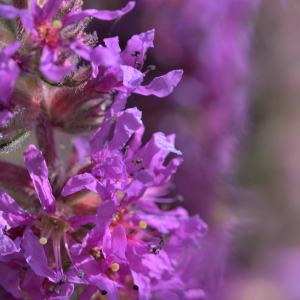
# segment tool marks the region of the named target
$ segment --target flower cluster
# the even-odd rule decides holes
[[[200,299],[206,297],[195,275],[201,268],[201,238],[206,234],[207,226],[198,216],[190,217],[185,209],[176,206],[176,196],[168,197],[172,189],[171,178],[183,160],[177,157],[164,162],[170,153],[181,155],[174,145],[175,135],[166,136],[159,131],[143,146],[142,139],[145,129],[141,120],[141,112],[136,108],[125,109],[127,98],[133,93],[163,97],[169,94],[181,79],[182,71],[177,70],[156,78],[149,85],[141,86],[144,76],[155,67],[149,65],[143,73],[146,49],[153,46],[154,30],[134,36],[129,40],[125,49],[121,51],[117,37],[104,39],[105,46],[99,45],[95,34],[86,34],[83,30],[91,19],[113,20],[129,12],[136,4],[131,0],[125,8],[115,11],[82,10],[82,1],[73,0],[21,1],[16,0],[8,5],[0,5],[1,27],[1,39],[0,68],[4,78],[1,82],[0,147],[5,151],[13,149],[34,127],[38,146],[29,145],[24,152],[24,160],[26,168],[0,160],[0,224],[0,284],[10,295],[10,299],[78,299],[83,300],[100,299]],[[85,133],[76,137],[69,159],[60,160],[54,128],[70,133]],[[174,206],[171,211],[166,204]]]

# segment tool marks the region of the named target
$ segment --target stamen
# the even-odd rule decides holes
[[[107,291],[106,290],[102,290],[101,293],[101,295],[106,295],[107,293]]]
[[[58,29],[62,27],[62,22],[59,20],[55,20],[53,23],[53,27]]]
[[[74,262],[70,253],[68,245],[66,240],[66,236],[64,233],[64,242],[65,248],[69,257],[71,262],[76,270],[77,270],[78,273],[80,273],[80,272],[76,266],[75,262]]]
[[[137,291],[139,290],[139,287],[137,285],[133,285],[133,289]]]
[[[25,265],[23,266],[22,267],[23,270],[28,270],[29,268],[29,267]]]
[[[112,271],[114,272],[118,271],[120,267],[118,263],[113,263],[111,266]]]
[[[65,283],[66,283],[67,279],[67,277],[65,274],[64,277],[59,280],[58,284],[59,286]]]
[[[136,51],[132,53],[131,56],[135,57],[139,57],[137,56],[141,53],[138,51]]]
[[[138,163],[134,160],[130,161],[136,166],[137,164]]]
[[[144,159],[140,158],[136,160],[136,164],[137,162],[138,164],[143,162],[143,160]]]
[[[78,275],[79,278],[82,279],[85,273],[83,272],[85,271],[80,270],[79,274]]]
[[[149,168],[145,166],[141,166],[143,167],[140,169],[145,170],[147,170]]]
[[[139,224],[140,227],[144,229],[148,228],[147,227],[147,223],[144,221],[140,221]]]
[[[159,251],[157,251],[153,253],[155,254],[153,255],[158,255],[159,253]]]
[[[148,245],[147,247],[148,251],[151,251],[152,248],[151,245]]]
[[[39,238],[41,239],[39,240],[42,245],[45,245],[47,243],[47,239],[45,237],[41,237],[43,238]]]
[[[151,65],[147,66],[147,69],[151,71],[152,71],[156,70],[156,66],[154,65]]]

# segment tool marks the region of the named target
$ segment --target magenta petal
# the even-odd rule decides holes
[[[129,93],[119,92],[115,99],[113,104],[107,112],[105,116],[104,122],[111,119],[116,113],[124,109],[127,101],[127,99],[130,95]]]
[[[80,299],[78,300],[90,300],[96,291],[98,290],[96,286],[88,286],[81,294]]]
[[[17,252],[21,251],[20,250],[20,248],[17,248],[16,245],[13,240],[12,240],[8,237],[5,235],[0,235],[0,256],[3,256],[8,255]],[[0,259],[1,261],[1,257]]]
[[[111,238],[111,248],[109,252],[110,253],[106,253],[105,252],[106,256],[111,255],[120,259],[127,260],[125,253],[127,247],[127,243],[126,232],[123,226],[121,224],[117,226],[116,226],[112,233]],[[104,249],[103,252],[104,254]]]
[[[153,43],[155,30],[154,29],[138,35],[135,35],[129,40],[125,49],[120,55],[124,65],[132,66],[135,67],[137,66],[136,61],[137,61],[141,64],[139,68],[142,68],[144,63],[144,56],[146,52],[149,47],[153,47]],[[133,58],[132,53],[136,52],[137,51],[140,53],[136,56],[138,57],[134,57]]]
[[[46,163],[44,159],[41,151],[37,150],[34,145],[29,145],[24,152],[24,161],[29,173],[34,185],[37,194],[41,203],[43,210],[51,214],[55,213],[56,207],[55,199],[52,194],[52,189],[48,179],[48,169]]]
[[[3,48],[0,54],[0,62],[2,68],[2,64],[7,62],[8,59],[20,48],[21,44],[19,41],[15,41],[6,47]]]
[[[103,201],[109,199],[110,199],[110,195],[102,184],[92,175],[88,173],[83,173],[85,174],[78,175],[73,177],[68,181],[63,190],[62,193],[63,196],[68,196],[66,195],[72,194],[85,188],[90,190],[93,192],[98,193],[101,197]]]
[[[37,275],[44,277],[46,277],[50,280],[54,282],[56,281],[56,274],[53,270],[48,267],[47,258],[45,254],[44,249],[42,245],[39,241],[39,238],[35,236],[29,227],[27,227],[23,235],[22,248],[24,251],[24,256],[27,262]]]
[[[132,157],[139,148],[141,147],[142,143],[142,139],[145,129],[144,125],[142,123],[142,125],[135,133],[131,139],[129,143],[129,147],[127,151],[127,153],[128,157]]]
[[[113,38],[109,38],[103,39],[103,40],[107,48],[117,53],[120,53],[121,51],[119,44],[119,37],[111,37]]]
[[[28,10],[24,9],[21,10],[16,8],[12,6],[6,5],[1,5],[0,8],[0,16],[5,19],[12,19],[20,17],[24,28],[28,29],[30,32],[36,36],[38,36],[37,32],[34,25],[34,20],[32,16],[32,15],[29,14]]]
[[[13,114],[9,111],[5,109],[6,110],[0,111],[0,128],[4,126],[8,120],[10,120],[13,116]]]
[[[68,224],[73,228],[77,228],[81,226],[85,225],[89,223],[92,223],[97,224],[97,216],[95,215],[77,215],[72,217],[68,220]]]
[[[59,295],[56,295],[50,296],[49,300],[66,300],[70,299],[73,293],[74,289],[74,285],[68,282],[67,282],[62,285],[58,286],[57,288],[59,292]]]
[[[67,15],[61,20],[63,24],[64,27],[70,25],[78,23],[80,21],[86,17],[91,16],[98,19],[103,20],[113,20],[128,13],[129,12],[133,9],[135,5],[135,1],[129,1],[129,3],[122,9],[121,10],[109,11],[106,10],[100,11],[94,9],[90,9],[82,11],[76,11],[72,12]]]
[[[147,96],[150,95],[154,95],[158,97],[164,97],[169,95],[177,85],[180,81],[182,77],[183,71],[181,70],[176,70],[170,72],[165,75],[160,77],[156,77],[149,85],[145,86],[140,86],[135,89],[134,93],[135,93]]]
[[[41,13],[36,16],[36,23],[45,22],[50,20],[54,17],[61,5],[62,1],[63,0],[47,0],[41,10]]]
[[[20,288],[20,281],[19,276],[20,270],[11,267],[7,264],[2,262],[0,262],[0,284],[17,299],[24,299],[24,295]]]
[[[143,73],[136,69],[130,66],[122,65],[121,64],[121,68],[123,72],[123,85],[127,87],[135,89],[135,88],[139,87],[143,80],[145,75]]]
[[[58,61],[57,54],[57,53],[55,49],[51,49],[47,46],[45,46],[43,50],[41,59],[40,60],[40,67],[39,67],[44,76],[49,79],[55,81],[59,81],[73,69],[73,66],[62,66],[56,65],[57,59]]]
[[[93,49],[85,45],[82,41],[78,40],[77,40],[73,42],[72,42],[69,47],[78,55],[88,61],[91,61],[91,54]]]
[[[125,145],[128,140],[135,131],[139,129],[142,125],[141,116],[141,111],[140,111],[136,108],[130,108],[132,109],[128,109],[117,119],[113,138],[109,144],[108,145],[106,151],[106,153],[110,153],[114,151],[118,151],[122,149]]]
[[[98,222],[96,226],[92,230],[89,235],[88,242],[89,247],[93,247],[97,245],[100,245],[104,235],[112,220],[117,210],[117,207],[113,201],[109,200],[108,201],[102,202],[100,206],[98,207],[97,214]]]
[[[26,212],[21,208],[20,208],[14,200],[0,188],[0,209],[3,213],[2,215],[5,220],[12,223],[13,226],[16,227],[20,225],[32,225],[32,224],[34,220],[31,216],[31,215]]]

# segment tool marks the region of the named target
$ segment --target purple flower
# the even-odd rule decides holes
[[[0,6],[0,17],[7,19],[12,19],[20,17],[22,22],[23,27],[29,31],[31,35],[30,37],[33,48],[33,52],[36,52],[37,45],[42,54],[40,60],[40,64],[39,69],[46,78],[53,81],[59,81],[75,67],[71,64],[71,60],[66,57],[76,54],[87,60],[92,61],[95,65],[103,63],[110,66],[116,64],[116,56],[112,52],[105,48],[105,50],[100,48],[92,49],[83,44],[84,38],[80,36],[78,32],[72,36],[72,29],[69,33],[69,39],[63,31],[69,26],[73,25],[79,22],[83,19],[90,16],[103,20],[112,20],[121,16],[127,13],[134,8],[135,2],[131,0],[124,9],[113,11],[101,11],[93,10],[75,11],[74,8],[81,9],[80,6],[74,5],[72,9],[60,20],[56,19],[52,21],[53,17],[58,13],[63,13],[63,7],[61,12],[62,0],[48,0],[42,8],[37,4],[36,0],[31,2],[30,12],[26,9],[20,9],[7,5]],[[70,54],[70,49],[74,51]]]

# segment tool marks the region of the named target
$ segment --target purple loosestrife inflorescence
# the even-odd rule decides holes
[[[141,86],[144,77],[153,67],[149,67],[143,72],[146,50],[153,46],[154,30],[133,36],[122,52],[117,37],[104,39],[104,45],[98,45],[96,34],[86,34],[83,30],[91,19],[113,20],[129,12],[136,4],[131,0],[124,9],[113,11],[82,10],[82,1],[70,0],[27,1],[23,0],[0,5],[1,33],[0,71],[4,78],[1,82],[0,147],[5,151],[12,150],[34,128],[38,145],[29,145],[23,153],[26,168],[0,160],[0,285],[15,299],[37,300],[44,299],[74,299],[87,300],[106,297],[110,300],[119,299],[201,299],[205,294],[195,274],[201,267],[202,254],[200,245],[208,226],[197,216],[190,217],[185,209],[175,206],[176,197],[165,197],[170,193],[172,176],[183,161],[177,157],[164,164],[169,153],[182,154],[174,147],[175,135],[166,136],[160,132],[154,134],[147,144],[142,147],[142,137],[145,129],[141,120],[141,112],[136,108],[125,109],[127,99],[131,93],[163,97],[169,94],[181,79],[182,71],[177,70],[156,78],[149,85]],[[71,133],[84,133],[75,139],[69,158],[61,159],[54,129],[58,129]],[[174,204],[173,210],[166,209],[166,204]]]

